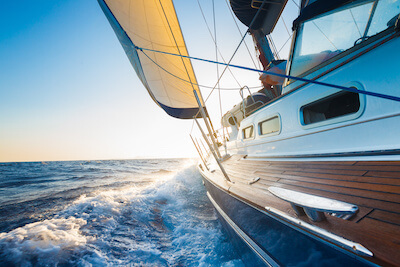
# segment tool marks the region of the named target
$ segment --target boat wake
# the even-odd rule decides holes
[[[120,187],[83,194],[60,210],[50,218],[22,226],[5,233],[0,233],[0,258],[3,263],[13,265],[54,265],[58,264],[79,265],[154,265],[158,266],[181,265],[186,266],[197,265],[239,266],[243,264],[237,259],[232,247],[223,233],[214,211],[206,196],[199,174],[193,165],[174,172],[162,170],[159,176],[153,173],[152,182],[130,184],[124,187]]]

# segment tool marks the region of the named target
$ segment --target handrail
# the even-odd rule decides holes
[[[200,125],[196,118],[194,118],[194,120],[198,126],[208,146],[216,161],[224,176],[227,181],[231,182],[231,181],[228,175],[222,165],[220,161],[220,159],[217,154],[216,154],[214,149],[207,138],[207,137]]]
[[[245,119],[246,115],[246,109],[244,101],[245,101],[243,91],[246,87],[249,93],[249,95],[252,99],[253,101],[253,105],[255,102],[254,97],[252,95],[250,89],[246,86],[242,86],[244,87],[240,88],[239,93],[242,99],[242,104],[243,116]]]
[[[296,218],[294,218],[278,210],[271,207],[266,206],[265,209],[272,215],[279,217],[283,220],[287,221],[299,227],[304,228],[320,237],[330,241],[335,244],[345,248],[357,254],[364,256],[373,257],[374,255],[373,253],[361,244],[352,241],[339,236],[319,227],[310,224]]]

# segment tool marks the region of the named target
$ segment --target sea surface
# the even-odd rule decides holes
[[[226,235],[207,196],[199,174],[195,166],[196,161],[191,159],[148,159],[138,160],[80,161],[16,163],[0,163],[0,266],[172,266],[243,266]]]

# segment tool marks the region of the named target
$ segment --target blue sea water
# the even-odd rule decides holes
[[[0,266],[108,266],[243,266],[225,234],[213,208],[206,196],[200,175],[195,168],[195,161],[190,159],[149,159],[143,160],[75,161],[61,162],[0,163]]]

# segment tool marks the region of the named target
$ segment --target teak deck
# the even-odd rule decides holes
[[[305,216],[299,216],[300,219],[329,231],[350,240],[361,244],[374,253],[374,261],[379,264],[388,265],[400,265],[400,161],[375,162],[371,161],[333,161],[329,162],[279,161],[267,161],[247,159],[242,156],[235,155],[222,163],[232,183],[212,181],[239,198],[261,208],[268,206],[278,209],[292,216],[297,217],[289,203],[274,196],[268,191],[268,187],[274,186],[325,197],[350,203],[359,206],[359,212],[349,220],[345,220],[328,215],[327,220],[320,222],[312,222]],[[257,177],[261,178],[256,183],[248,184],[252,179]],[[214,173],[222,175],[219,169]]]

